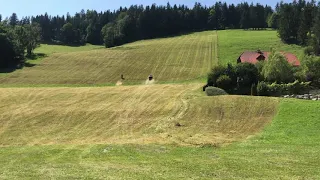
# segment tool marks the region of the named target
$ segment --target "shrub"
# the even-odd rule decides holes
[[[214,86],[216,87],[218,86],[217,83],[218,78],[224,75],[228,76],[231,80],[232,88],[236,86],[236,74],[234,69],[232,65],[230,64],[229,63],[227,67],[226,67],[222,65],[215,66],[212,70],[208,75],[208,83],[206,83],[210,86]]]
[[[287,87],[286,84],[282,84],[272,83],[271,85],[267,85],[268,87],[268,92],[269,96],[281,96],[283,94],[287,94],[286,91],[287,91]]]
[[[219,88],[213,87],[207,87],[205,91],[208,96],[213,96],[224,95],[228,95],[224,90]]]
[[[263,81],[264,79],[264,77],[262,73],[265,62],[266,61],[260,61],[255,64],[255,65],[258,71],[259,79],[259,81]]]
[[[216,86],[217,82],[217,80],[221,75],[225,75],[227,70],[227,68],[221,65],[220,65],[213,67],[211,71],[208,76],[208,85],[211,86]]]
[[[218,78],[216,84],[217,82],[217,87],[218,87],[227,91],[230,91],[232,88],[232,81],[230,77],[226,75],[223,75]]]
[[[267,82],[287,83],[294,81],[292,80],[294,80],[293,74],[292,67],[288,62],[285,57],[280,53],[276,52],[272,52],[269,57],[268,62],[267,60],[263,68],[262,73],[264,77]]]
[[[312,46],[309,46],[304,49],[304,54],[308,56],[313,55],[315,54],[314,49]]]
[[[240,63],[235,67],[235,71],[237,76],[238,77],[242,79],[240,83],[241,86],[249,86],[249,88],[252,84],[256,84],[258,81],[258,79],[259,75],[258,70],[254,64],[248,63]]]
[[[300,82],[304,82],[307,81],[306,74],[302,66],[298,67],[294,67],[293,70],[294,75],[294,79],[300,81]]]
[[[304,59],[303,64],[305,68],[305,74],[307,81],[311,81],[311,85],[316,87],[320,88],[320,59],[319,57],[311,56],[306,56]]]
[[[268,85],[264,82],[262,81],[258,83],[257,88],[257,94],[260,96],[269,96],[269,94],[268,89],[269,91]]]
[[[263,96],[280,96],[286,94],[304,94],[309,92],[310,88],[310,82],[299,82],[297,79],[295,82],[286,84],[278,84],[276,83],[268,84],[264,82],[259,82],[257,88],[258,95]]]
[[[295,82],[287,84],[286,90],[287,88],[287,94],[301,94],[308,93],[310,89],[310,82],[299,82],[297,79]]]

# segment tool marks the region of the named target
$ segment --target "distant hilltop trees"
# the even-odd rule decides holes
[[[63,44],[82,44],[86,43],[95,44],[101,44],[105,43],[107,47],[119,45],[124,43],[142,39],[146,39],[169,36],[181,33],[206,30],[233,28],[237,28],[250,29],[248,28],[261,29],[268,27],[267,19],[274,13],[270,6],[264,6],[260,4],[254,4],[242,3],[237,5],[218,2],[214,6],[210,7],[203,6],[199,3],[195,3],[194,7],[190,8],[183,5],[170,5],[169,3],[165,6],[159,6],[154,4],[150,6],[134,5],[127,8],[120,8],[115,11],[98,12],[93,10],[81,11],[73,16],[68,13],[66,16],[51,16],[46,13],[44,15],[40,15],[33,17],[23,17],[20,21],[15,13],[10,18],[3,21],[4,24],[12,25],[19,24],[17,25],[28,24],[32,22],[37,22],[41,27],[41,37],[44,42],[55,42]]]

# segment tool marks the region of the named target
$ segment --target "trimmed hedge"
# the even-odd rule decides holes
[[[268,84],[264,82],[259,82],[257,86],[257,94],[260,96],[280,96],[286,94],[303,94],[308,93],[308,92],[310,89],[310,82],[299,82],[298,80],[294,82],[286,84],[275,84],[277,83]]]
[[[208,87],[205,89],[205,93],[206,91],[207,96],[215,96],[224,95],[228,95],[228,93],[227,93],[222,89],[214,87]]]

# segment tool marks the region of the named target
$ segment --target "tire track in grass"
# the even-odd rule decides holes
[[[120,68],[116,66],[121,65],[122,61],[124,61],[125,58],[121,58],[126,56],[126,51],[113,50],[109,50],[112,51],[114,54],[113,58],[109,59],[110,63],[108,63],[109,68],[107,68],[108,70],[107,72],[106,69],[103,69],[102,72],[104,72],[100,74],[99,79],[101,79],[101,82],[116,83],[116,81],[120,79],[119,75],[116,74],[118,73],[122,73],[123,75],[123,72],[118,72],[117,68],[121,69]],[[103,77],[107,77],[105,79],[105,81]]]
[[[167,56],[163,56],[163,49],[171,49],[168,47],[170,47],[174,44],[175,38],[171,38],[166,40],[169,42],[167,42],[162,44],[162,45],[159,49],[158,47],[158,52],[156,56],[157,56],[157,62],[155,67],[154,68],[153,72],[155,76],[156,79],[160,79],[160,75],[163,67],[164,66],[163,61],[168,59],[170,55],[169,53],[164,54]],[[160,69],[159,67],[160,65]],[[166,48],[163,48],[164,47]],[[164,58],[161,58],[162,57]],[[158,72],[160,73],[157,73]]]
[[[182,65],[179,72],[177,76],[178,77],[182,76],[181,74],[183,70],[186,63],[187,61],[188,63],[191,54],[191,50],[194,45],[195,42],[197,38],[197,35],[193,34],[190,38],[192,38],[192,42],[190,44],[188,51],[187,56],[182,63]]]
[[[162,49],[165,43],[166,39],[159,39],[158,41],[151,44],[152,45],[147,44],[150,42],[142,42],[141,45],[144,48],[140,48],[140,51],[135,52],[135,55],[136,59],[134,62],[128,69],[130,69],[130,73],[129,76],[134,78],[131,79],[134,81],[141,81],[141,83],[145,81],[145,80],[148,76],[152,72],[150,67],[154,67],[154,63],[153,58],[156,51],[155,52],[151,52],[155,50],[155,49],[154,47],[159,44],[161,44],[161,46],[157,48],[156,49],[156,50]]]
[[[181,67],[179,65],[176,58],[178,52],[180,52],[183,46],[187,40],[188,37],[184,35],[179,41],[176,45],[174,49],[175,49],[174,53],[172,53],[173,57],[173,60],[176,60],[171,62],[174,63],[173,67],[177,67],[179,68],[175,71],[173,70],[174,68],[168,70],[167,68],[167,71],[169,73],[165,73],[168,75],[168,80],[171,81],[175,81],[176,76],[177,77],[181,77],[175,72],[178,72]],[[167,66],[171,68],[173,66]],[[185,78],[184,76],[183,79]]]
[[[202,50],[203,50],[202,44],[204,43],[203,40],[204,37],[207,37],[205,36],[200,36],[199,34],[200,37],[197,44],[196,49],[196,53],[194,58],[193,56],[193,61],[192,66],[191,63],[191,62],[187,64],[189,65],[191,65],[190,67],[189,73],[188,77],[190,78],[193,77],[197,77],[197,75],[196,75],[198,71],[197,64],[200,64],[200,60],[199,55],[200,55]],[[192,76],[193,72],[194,70],[195,72],[195,76]]]
[[[97,69],[94,71],[89,72],[91,73],[85,73],[87,74],[83,80],[86,84],[90,84],[94,83],[95,84],[99,81],[98,76],[102,71],[105,68],[101,68],[102,67],[104,67],[104,60],[108,60],[107,56],[110,55],[112,56],[114,54],[109,52],[110,53],[105,53],[105,55],[104,56],[91,58],[88,59],[86,54],[84,54],[86,61],[90,60],[91,66],[90,66],[83,71],[87,72],[89,70],[93,69]],[[100,69],[98,68],[100,67]]]
[[[213,62],[212,55],[214,50],[212,45],[213,43],[212,39],[213,40],[214,34],[212,38],[211,37],[208,43],[207,44],[207,48],[204,49],[205,53],[205,57],[203,59],[201,66],[198,67],[201,68],[201,76],[205,76],[210,70],[212,65],[212,60]]]
[[[119,118],[122,119],[129,119],[129,124],[131,124],[129,128],[131,133],[130,135],[134,134],[133,130],[138,128],[133,126],[135,125],[140,125],[141,127],[141,122],[139,123],[135,123],[135,121],[139,121],[138,117],[141,117],[142,113],[145,116],[152,116],[151,110],[153,109],[154,102],[158,101],[162,94],[166,92],[166,90],[165,90],[160,94],[156,93],[153,87],[154,86],[142,86],[140,87],[135,89],[135,98],[131,98],[131,99],[127,104],[127,108],[131,109],[131,111],[129,111],[123,116]],[[147,120],[146,119],[143,123],[147,125],[147,124],[151,123]],[[127,129],[125,126],[123,130],[125,132],[122,134],[126,134]],[[140,107],[138,111],[138,108],[133,108],[136,106]]]
[[[182,52],[182,55],[176,66],[177,68],[178,69],[172,72],[175,73],[175,77],[174,75],[176,81],[180,80],[179,79],[179,77],[180,73],[179,73],[182,67],[181,64],[183,64],[184,61],[188,61],[188,59],[186,59],[185,60],[184,55],[190,52],[191,46],[190,39],[192,39],[192,37],[188,37],[190,36],[186,37],[185,36],[184,43],[185,46],[179,49],[181,50],[178,51]]]
[[[177,55],[178,56],[178,60],[175,64],[174,68],[172,72],[176,73],[175,74],[175,76],[172,76],[177,78],[174,80],[178,81],[179,79],[178,73],[177,73],[181,63],[184,59],[183,60],[183,56],[186,52],[187,50],[188,52],[189,43],[185,43],[188,42],[188,39],[185,35],[184,38],[179,41],[183,41],[184,42],[182,47],[180,47],[179,52]]]
[[[100,64],[99,65],[98,64],[96,69],[97,69],[102,68],[101,69],[98,71],[91,77],[90,78],[91,80],[94,76],[96,79],[96,84],[99,83],[103,83],[104,81],[105,74],[108,74],[109,67],[113,62],[115,58],[117,55],[117,53],[111,50],[105,50],[105,55],[98,60],[100,60]]]
[[[154,65],[159,62],[158,61],[160,58],[161,57],[153,54],[156,54],[161,53],[161,50],[165,49],[167,44],[172,41],[173,41],[173,38],[167,38],[163,39],[160,39],[158,43],[158,44],[162,44],[160,46],[152,45],[149,46],[150,50],[149,49],[148,53],[152,54],[149,60],[146,60],[145,61],[147,65],[148,66],[144,66],[143,70],[140,72],[144,73],[148,73],[140,76],[143,78],[143,76],[147,76],[150,74],[154,74],[152,75],[156,76],[155,73],[154,68],[158,65]],[[150,60],[150,59],[152,59],[152,63]],[[155,50],[154,51],[154,52],[151,51]],[[157,60],[154,59],[158,58],[157,59]],[[144,77],[146,78],[148,77]]]
[[[208,66],[210,66],[210,51],[212,51],[211,44],[211,42],[207,43],[205,44],[207,44],[203,50],[201,50],[205,52],[200,53],[204,56],[202,57],[201,58],[201,62],[198,64],[197,69],[198,67],[198,72],[200,72],[198,76],[201,77],[205,75],[205,73],[207,73],[209,72],[205,69],[208,69]],[[197,73],[196,71],[195,73]]]
[[[155,78],[157,78],[156,69],[158,68],[159,64],[161,61],[161,56],[159,55],[155,55],[157,56],[150,56],[155,59],[157,60],[154,60],[151,64],[149,61],[148,65],[149,64],[146,69],[148,70],[149,68],[149,72],[155,76]],[[166,49],[167,45],[171,43],[172,43],[172,40],[173,42],[175,38],[171,38],[167,39],[161,39],[162,42],[161,45],[162,46],[156,47],[155,46],[149,49],[157,49],[158,52],[153,54],[162,54],[160,53],[164,50],[162,49]]]
[[[140,86],[133,89],[131,87],[130,96],[127,97],[122,104],[123,104],[123,106],[120,110],[124,112],[120,112],[122,113],[116,112],[116,119],[115,117],[116,122],[112,125],[110,130],[111,132],[117,130],[118,132],[121,136],[129,133],[125,133],[129,131],[130,135],[131,134],[133,133],[132,129],[126,127],[122,128],[125,123],[134,124],[133,121],[134,121],[132,117],[128,117],[130,116],[134,116],[131,114],[134,107],[132,106],[136,106],[139,107],[139,105],[141,106],[138,101],[138,97],[140,96],[142,98],[148,90],[143,87],[144,86]],[[126,120],[127,122],[124,121]]]
[[[116,57],[119,57],[119,61],[114,60],[113,62],[112,60],[112,68],[110,68],[111,72],[112,73],[107,73],[103,75],[107,77],[106,80],[107,82],[114,83],[120,79],[120,74],[126,74],[122,71],[120,71],[125,63],[127,63],[126,61],[128,54],[127,50],[123,50],[121,51],[116,49],[112,49],[112,51],[116,51]]]
[[[187,68],[185,67],[187,66],[192,62],[196,61],[194,57],[195,53],[197,53],[198,49],[197,44],[199,44],[200,40],[199,39],[199,34],[195,34],[195,36],[190,46],[190,49],[194,50],[192,51],[190,50],[188,51],[193,53],[189,53],[186,61],[184,61],[182,65],[180,70],[180,74],[184,74],[182,73],[185,72]],[[186,77],[188,81],[189,79],[188,75],[187,74]]]
[[[112,96],[115,98],[114,103],[110,104],[109,108],[110,107],[113,106],[116,104],[121,104],[121,108],[116,110],[112,109],[111,113],[107,118],[110,120],[107,120],[108,124],[108,133],[112,133],[118,131],[121,118],[121,117],[129,107],[128,105],[128,101],[130,102],[133,97],[135,96],[138,91],[136,91],[136,88],[138,87],[113,87],[113,91],[121,90],[114,95]],[[100,123],[97,128],[98,128],[102,127],[104,122],[100,122]]]
[[[209,63],[203,63],[203,64],[202,68],[201,73],[203,76],[210,72],[210,71],[212,68],[217,62],[217,42],[216,40],[217,34],[215,31],[215,33],[211,39],[212,40],[208,43],[210,44],[208,49],[209,53],[208,54],[208,58],[207,62]]]
[[[176,49],[183,41],[182,40],[177,42],[176,42],[171,45],[172,46],[174,47],[170,48],[169,56],[168,57],[163,65],[161,73],[159,75],[159,79],[168,80],[166,81],[174,79],[171,77],[173,77],[172,75],[172,71],[169,73],[164,74],[169,76],[167,77],[169,78],[163,77],[162,77],[166,70],[167,70],[168,64],[170,61],[172,56],[174,56],[174,53],[173,53]]]
[[[155,47],[157,50],[152,54],[161,54],[163,50],[164,49],[165,49],[167,42],[168,41],[170,42],[172,39],[169,40],[170,39],[160,39],[161,43],[159,41],[160,47]],[[155,66],[154,63],[152,63],[146,59],[144,61],[145,63],[143,64],[149,64],[149,67],[154,67]],[[147,74],[143,75],[141,74],[142,81],[143,81],[147,78],[149,74],[146,73],[148,72],[144,72]],[[153,49],[155,45],[151,45],[148,47],[151,49],[147,52],[151,52]],[[150,71],[152,72],[149,71],[148,73],[153,73],[153,74],[156,78],[157,75],[154,72]],[[161,56],[156,56],[160,59]],[[144,73],[143,69],[141,72],[140,70],[140,72]],[[151,55],[150,59],[152,57]],[[152,68],[148,68],[150,69]]]
[[[155,49],[153,49],[153,45],[146,47],[145,47],[146,45],[145,44],[144,48],[140,48],[140,51],[136,52],[135,53],[135,57],[137,58],[132,65],[127,68],[130,69],[129,77],[133,77],[132,79],[136,81],[142,81],[146,79],[149,74],[146,71],[148,64],[151,66],[154,64],[150,62],[152,56],[146,56],[150,58],[148,60],[145,55],[153,54],[154,53],[150,53]],[[158,41],[163,41],[162,39]],[[159,43],[161,42],[156,42]],[[140,73],[135,73],[138,72]],[[162,49],[162,46],[161,47]]]
[[[114,72],[112,76],[113,79],[118,80],[120,79],[120,74],[124,74],[126,81],[130,81],[129,82],[133,79],[131,73],[134,72],[135,72],[135,68],[132,68],[135,61],[139,61],[138,56],[137,57],[135,53],[141,51],[143,51],[143,49],[139,48],[138,49],[134,49],[124,50],[122,50],[126,52],[124,54],[123,52],[124,59],[123,57],[121,62],[117,68]],[[126,47],[125,45],[124,47]],[[120,72],[122,73],[119,73]]]
[[[214,44],[214,52],[213,57],[214,61],[213,65],[217,65],[219,63],[219,59],[218,52],[219,54],[218,50],[219,52],[218,43],[219,43],[218,40],[218,34],[216,30],[215,32],[215,36],[216,34],[215,39],[215,40],[213,44]]]

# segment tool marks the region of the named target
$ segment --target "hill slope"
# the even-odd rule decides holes
[[[216,33],[213,31],[209,31],[168,38],[140,41],[111,49],[93,49],[99,47],[78,47],[83,50],[92,48],[93,50],[75,52],[77,48],[69,48],[71,52],[66,52],[55,46],[52,46],[53,50],[47,49],[50,47],[42,48],[44,52],[50,54],[57,51],[61,51],[61,53],[55,53],[46,58],[35,66],[30,68],[26,68],[4,76],[0,76],[0,84],[13,85],[55,85],[60,84],[71,85],[76,84],[80,85],[101,84],[110,84],[115,85],[120,79],[121,74],[125,76],[124,84],[140,84],[144,82],[150,74],[154,75],[157,81],[164,82],[175,82],[198,79],[206,76],[212,64],[216,62]],[[39,49],[38,53],[41,53]]]
[[[140,144],[149,143],[172,143],[197,145],[198,144],[223,144],[247,137],[261,130],[266,124],[270,122],[276,111],[278,101],[272,98],[225,96],[212,98],[204,96],[200,91],[200,85],[190,84],[192,85],[167,85],[133,86],[98,88],[8,88],[0,89],[0,100],[3,105],[0,109],[1,118],[0,137],[0,145],[4,146],[13,145],[58,144],[65,144],[134,143]],[[178,122],[182,126],[175,126]]]
[[[1,179],[184,179],[188,178],[193,179],[320,179],[320,146],[319,142],[320,132],[319,113],[320,103],[316,102],[297,100],[282,100],[279,110],[273,122],[259,136],[222,148],[214,148],[207,146],[201,148],[190,146],[143,144],[122,145],[108,144],[90,144],[84,145],[76,144],[56,145],[58,144],[29,146],[13,146],[15,137],[11,136],[8,142],[9,133],[1,136],[1,144],[12,144],[9,146],[0,148]],[[230,104],[237,108],[245,116],[246,112],[251,115],[251,124],[253,119],[258,120],[253,112],[259,108],[262,110],[269,106],[259,105],[259,101],[271,103],[270,106],[274,105],[274,98],[232,97],[228,96],[211,98],[198,96],[192,100],[209,101],[213,108],[203,109],[208,115],[214,115],[217,108],[221,105],[231,110]],[[30,120],[29,126],[25,126],[27,122],[20,119],[21,125],[16,122],[11,124],[11,130],[15,126],[16,133],[23,132],[22,129],[30,131],[36,129],[29,134],[23,133],[25,140],[24,144],[37,142],[44,143],[49,139],[53,139],[54,135],[47,135],[39,136],[44,124],[36,123],[30,124],[36,120]],[[232,128],[245,130],[251,125],[242,121],[237,121],[239,114],[229,115],[236,122]],[[205,131],[203,134],[213,133],[214,125],[208,122],[207,127],[210,131],[206,131],[194,115],[190,120],[197,124],[199,132]],[[234,99],[245,100],[247,106],[241,106],[239,101],[228,101],[229,98]],[[80,135],[88,126],[77,128]],[[70,137],[76,137],[75,130],[70,129]],[[61,95],[62,91],[72,90],[68,89],[55,90]],[[64,137],[63,133],[57,132],[56,137]],[[11,103],[7,109],[17,107]],[[108,129],[101,124],[98,129]],[[161,89],[171,88],[165,84]],[[60,123],[62,128],[68,120]],[[19,141],[23,139],[22,135],[17,137]],[[11,119],[18,114],[13,112]],[[187,131],[192,132],[192,128],[188,127]],[[9,91],[14,92],[19,89],[12,89]],[[49,98],[59,100],[56,96]],[[201,113],[201,108],[195,103]],[[271,115],[261,114],[265,117]],[[252,108],[240,108],[249,106]],[[55,139],[52,143],[58,143]],[[25,89],[30,93],[30,89]],[[46,100],[42,98],[40,102]],[[84,109],[80,104],[80,109]],[[49,130],[44,128],[44,132]],[[178,134],[173,134],[174,138]],[[102,87],[101,91],[106,90]],[[146,136],[152,135],[146,133]],[[97,123],[93,122],[92,126]],[[94,93],[90,95],[94,97]],[[221,124],[225,125],[221,120]],[[43,97],[45,93],[40,96]]]

